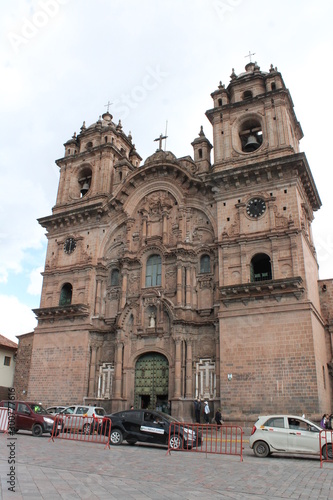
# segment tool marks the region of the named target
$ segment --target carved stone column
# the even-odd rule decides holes
[[[176,353],[175,354],[175,391],[174,395],[176,399],[181,397],[181,354],[182,340],[180,339],[176,339],[175,342]]]
[[[193,398],[192,389],[193,386],[192,381],[193,374],[192,373],[192,341],[188,340],[186,341],[187,349],[186,370],[186,380],[185,395],[187,399],[191,399]]]
[[[186,288],[185,293],[186,299],[186,306],[189,307],[191,306],[191,293],[192,289],[191,276],[191,268],[187,266],[185,271],[186,273]]]
[[[116,348],[116,353],[115,360],[116,358],[115,369],[115,398],[121,398],[122,386],[122,372],[123,366],[122,368],[123,354],[123,344],[121,341],[117,341]]]
[[[167,214],[165,211],[162,216],[162,238],[163,244],[167,244],[168,243],[168,239],[167,222]]]
[[[100,314],[101,306],[101,280],[99,279],[97,279],[96,288],[95,305],[95,309],[94,313],[95,315],[99,315]]]
[[[90,349],[91,354],[90,359],[89,376],[89,380],[88,397],[92,397],[92,399],[95,395],[95,377],[96,369],[97,349],[99,349],[95,346],[91,346]]]
[[[128,277],[127,270],[124,270],[124,272],[122,276],[122,280],[121,297],[121,308],[125,308],[124,307],[126,303],[127,289],[127,285]]]
[[[179,263],[177,266],[177,306],[181,306],[182,304],[182,267]]]

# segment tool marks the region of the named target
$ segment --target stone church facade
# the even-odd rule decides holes
[[[142,163],[130,134],[126,135],[108,111],[92,126],[82,125],[80,133],[65,143],[65,156],[56,162],[60,169],[59,189],[52,215],[38,219],[47,232],[48,244],[40,306],[35,312],[39,322],[34,333],[20,338],[15,384],[18,395],[48,404],[98,403],[111,412],[131,406],[159,408],[185,420],[193,418],[193,398],[209,399],[211,409],[221,406],[225,420],[251,421],[260,414],[288,412],[318,418],[322,413],[332,411],[332,280],[318,281],[318,269],[311,225],[321,202],[305,154],[298,150],[303,133],[295,114],[291,97],[279,71],[272,66],[266,73],[251,61],[238,77],[233,70],[229,86],[220,84],[212,94],[213,106],[205,113],[213,128],[213,147],[202,130],[193,142],[193,157],[176,158],[170,151],[163,151],[162,136],[157,151]]]

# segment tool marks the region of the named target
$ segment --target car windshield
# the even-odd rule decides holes
[[[104,416],[106,412],[105,412],[104,408],[95,408],[94,413],[99,416]]]
[[[29,405],[31,406],[31,409],[35,412],[33,413],[40,414],[48,414],[48,412],[39,404],[33,403]]]

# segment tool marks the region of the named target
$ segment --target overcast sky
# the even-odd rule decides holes
[[[167,149],[179,157],[192,154],[191,143],[203,125],[206,134],[212,142],[211,127],[204,112],[213,106],[210,94],[216,89],[220,80],[227,85],[233,67],[239,75],[249,59],[244,56],[251,51],[261,70],[268,71],[271,63],[280,71],[292,95],[296,114],[304,132],[301,149],[306,153],[323,205],[315,215],[313,230],[320,269],[320,278],[333,278],[333,244],[332,135],[332,32],[333,4],[332,0],[278,0],[135,0],[13,0],[0,5],[0,53],[1,75],[0,81],[1,137],[0,159],[1,177],[0,236],[0,333],[14,340],[16,335],[29,332],[37,325],[31,309],[40,307],[41,275],[44,265],[47,240],[36,219],[50,214],[56,198],[59,175],[55,160],[63,156],[65,143],[75,132],[79,133],[84,119],[87,126],[96,121],[106,110],[107,101],[113,102],[110,109],[116,123],[121,119],[124,132],[131,132],[138,152],[144,159],[156,150],[155,138],[168,127]]]

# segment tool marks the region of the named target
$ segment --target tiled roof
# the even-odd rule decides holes
[[[6,347],[12,349],[16,349],[18,348],[18,344],[14,342],[0,334],[0,347]]]

